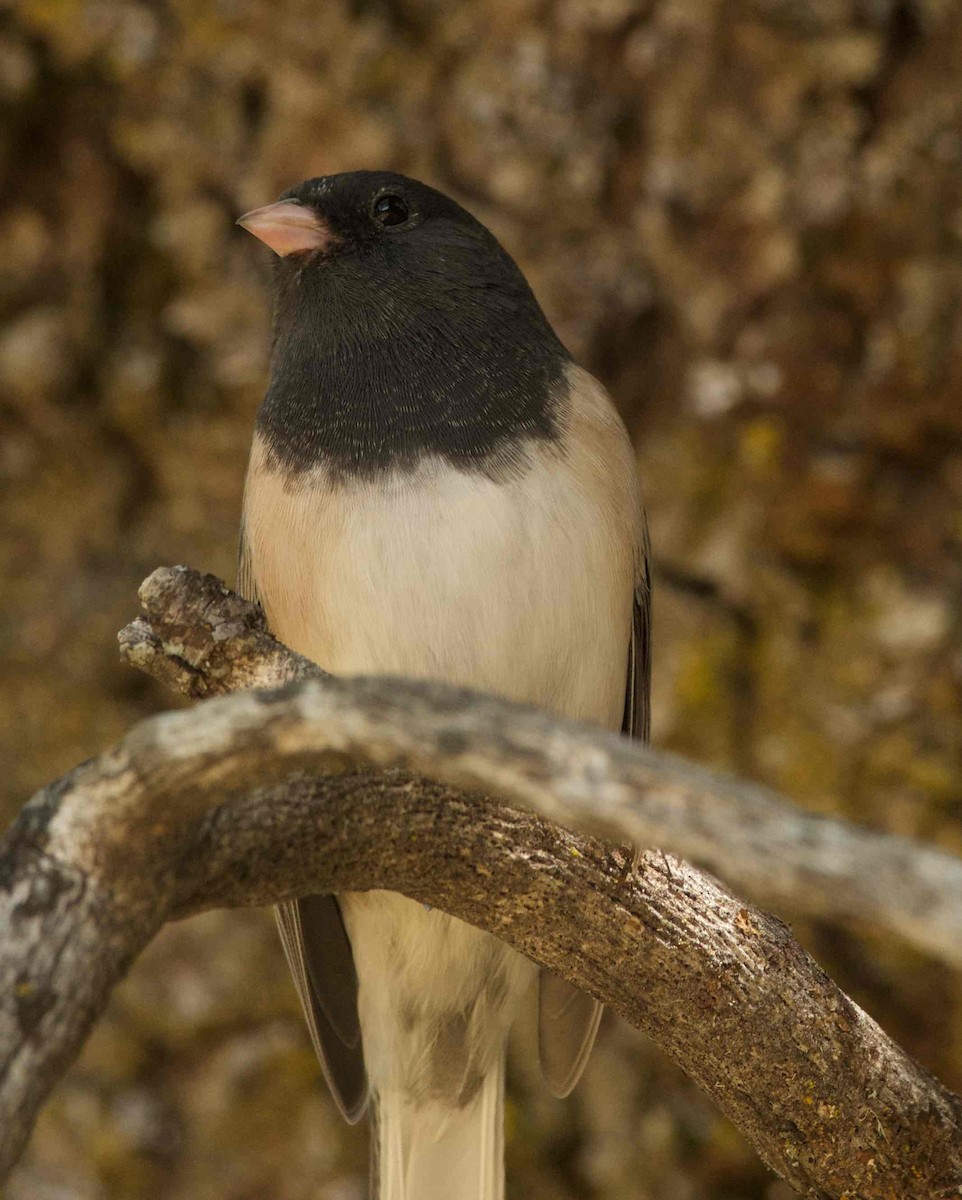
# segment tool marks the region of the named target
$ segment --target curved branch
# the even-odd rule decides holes
[[[865,925],[892,934],[952,966],[962,967],[962,859],[909,838],[871,831],[831,817],[806,812],[762,786],[720,775],[668,754],[629,748],[623,740],[591,736],[582,740],[586,777],[562,780],[563,788],[538,797],[542,812],[561,823],[587,828],[604,836],[659,847],[699,863],[757,902],[800,915]],[[295,678],[326,677],[317,667],[277,642],[268,631],[260,610],[224,587],[218,579],[182,568],[161,568],[146,580],[140,592],[146,615],[120,633],[123,658],[185,695],[202,698],[254,687],[271,687]],[[460,781],[497,790],[497,779]],[[604,774],[605,788],[596,787],[591,770]],[[587,765],[596,747],[601,757]]]
[[[620,858],[589,838],[574,836],[536,816],[447,790],[466,787],[490,790],[550,814],[589,812],[598,796],[606,824],[649,796],[648,774],[658,757],[621,739],[511,705],[438,685],[324,678],[232,697],[143,722],[114,749],[45,789],[30,802],[0,849],[0,921],[10,934],[0,946],[0,1165],[9,1165],[21,1146],[39,1104],[102,1008],[110,988],[165,919],[215,904],[265,903],[309,891],[389,887],[470,920],[589,991],[654,1038],[716,1099],[772,1168],[807,1196],[878,1200],[951,1194],[962,1179],[962,1103],[908,1057],[831,982],[776,919],[744,905],[714,880],[685,864],[649,853],[626,881]],[[205,673],[190,639],[181,639],[178,670],[196,680]],[[294,771],[309,771],[316,781],[272,786]],[[127,639],[150,658],[150,636],[143,630]],[[398,770],[430,777],[433,784],[399,776]],[[393,772],[370,779],[356,768]]]

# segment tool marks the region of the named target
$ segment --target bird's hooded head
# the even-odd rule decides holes
[[[529,439],[550,439],[555,433],[555,409],[569,359],[518,267],[493,235],[458,204],[426,185],[394,173],[365,171],[311,179],[290,189],[275,203],[246,214],[238,222],[274,251],[276,295],[271,379],[258,424],[276,459],[295,472],[324,464],[340,475],[370,475],[386,469],[406,469],[433,453],[467,469],[484,469],[517,460]]]

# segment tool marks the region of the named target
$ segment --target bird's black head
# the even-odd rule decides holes
[[[463,468],[489,471],[520,462],[530,440],[555,437],[557,408],[568,358],[518,267],[492,234],[458,204],[426,185],[394,173],[365,171],[312,179],[291,188],[276,203],[243,216],[239,222],[277,254],[274,346],[270,386],[258,420],[278,464],[293,472],[325,464],[343,478],[411,467],[429,455],[438,455]]]
[[[321,234],[323,258],[359,253],[411,254],[411,248],[454,236],[454,240],[472,239],[493,248],[494,240],[481,224],[456,203],[429,186],[395,173],[360,171],[308,180],[289,189],[280,198],[280,205],[291,203],[308,212]]]
[[[517,273],[517,268],[487,229],[458,204],[427,185],[392,172],[359,171],[307,180],[287,190],[278,202],[242,216],[238,222],[273,249],[288,275],[334,267],[335,276],[350,269],[350,263],[376,272],[382,265],[396,271],[416,271],[428,279],[435,272],[448,283],[456,272],[464,272],[463,284],[473,278],[479,285],[490,272],[500,278]]]

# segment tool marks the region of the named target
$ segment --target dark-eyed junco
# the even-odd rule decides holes
[[[257,418],[245,492],[239,574],[241,590],[259,601],[275,634],[285,643],[338,675],[389,674],[449,681],[645,738],[649,703],[649,593],[645,530],[632,447],[607,392],[564,349],[515,263],[486,228],[453,201],[422,183],[388,172],[357,172],[308,180],[238,222],[276,253],[273,346],[268,390]],[[344,1115],[353,1122],[373,1100],[373,1195],[380,1200],[500,1200],[503,1195],[503,1083],[506,1032],[537,967],[492,936],[398,894],[375,891],[304,899],[278,908],[282,939],[325,1075]],[[557,1095],[567,1095],[582,1071],[598,1026],[600,1006],[544,970],[539,983],[540,1055],[546,1081]]]

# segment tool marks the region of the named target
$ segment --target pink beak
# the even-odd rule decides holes
[[[236,223],[244,228],[263,242],[276,254],[282,257],[292,254],[329,250],[338,241],[327,224],[311,209],[292,200],[284,200],[251,211],[240,217]]]

